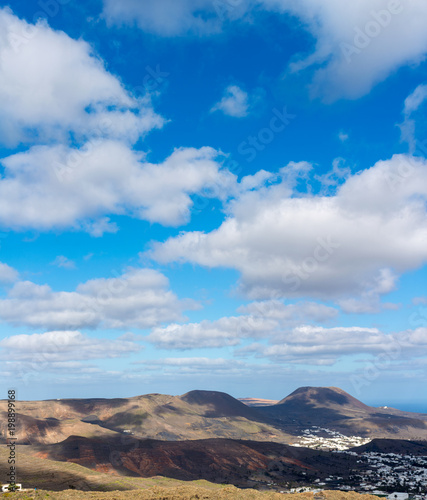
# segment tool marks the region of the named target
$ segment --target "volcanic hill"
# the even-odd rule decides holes
[[[303,429],[315,426],[326,428],[340,432],[346,435],[353,435],[376,438],[411,439],[427,439],[427,415],[415,413],[406,412],[391,408],[381,408],[371,407],[366,405],[341,389],[334,387],[301,387],[274,405],[258,407],[257,411],[272,423],[287,433],[298,435]]]
[[[297,448],[277,443],[221,439],[178,441],[167,441],[127,439],[117,439],[109,440],[81,438],[73,436],[61,443],[34,447],[32,452],[36,456],[58,461],[71,462],[95,470],[130,476],[150,477],[161,476],[188,481],[202,479],[212,482],[233,484],[240,487],[250,487],[275,481],[283,485],[291,481],[303,479],[310,482],[328,477],[331,473],[347,478],[352,470],[358,469],[357,457],[351,456],[342,457],[336,454],[304,448]]]

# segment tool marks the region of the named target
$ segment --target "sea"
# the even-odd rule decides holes
[[[427,414],[427,402],[417,403],[393,403],[387,402],[389,403],[371,405],[376,407],[385,406],[386,406],[400,410],[405,411],[419,413],[423,413]]]

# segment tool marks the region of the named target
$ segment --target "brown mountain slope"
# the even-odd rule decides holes
[[[38,456],[55,460],[72,462],[96,470],[112,470],[121,473],[144,477],[160,475],[180,480],[189,480],[204,479],[212,482],[233,484],[237,486],[245,487],[265,484],[274,480],[280,484],[301,480],[311,482],[319,478],[326,478],[332,471],[336,475],[347,478],[351,469],[358,468],[357,457],[346,456],[344,460],[340,455],[304,448],[295,448],[277,443],[216,439],[173,442],[130,439],[126,441],[116,439],[112,440],[91,439],[76,437],[70,437],[62,443],[36,447],[33,452]]]
[[[427,441],[416,441],[392,439],[375,439],[370,442],[362,446],[352,448],[351,451],[358,453],[365,453],[369,452],[382,453],[391,453],[404,455],[408,454],[416,456],[427,456]]]
[[[356,435],[370,437],[404,439],[427,439],[427,415],[410,413],[388,408],[375,408],[366,405],[341,389],[333,387],[301,387],[275,405],[257,408],[257,411],[272,421],[285,432],[298,435],[305,428],[313,426],[323,427],[340,432],[347,435]]]
[[[19,429],[21,442],[36,443],[57,443],[72,435],[88,437],[121,435],[126,434],[141,438],[148,438],[164,440],[180,440],[218,438],[241,439],[290,443],[295,435],[300,435],[303,429],[316,426],[338,431],[344,434],[376,438],[415,439],[427,439],[427,415],[417,414],[391,409],[369,407],[338,388],[326,388],[304,387],[295,391],[275,405],[250,407],[224,393],[212,391],[192,391],[182,396],[174,396],[155,394],[119,399],[75,399],[40,401],[18,401]],[[4,419],[7,402],[3,400],[0,404],[0,414]],[[0,442],[5,439],[0,435]]]
[[[17,450],[18,467],[17,471],[18,483],[22,484],[24,488],[37,488],[37,490],[48,490],[61,491],[71,489],[87,491],[111,491],[116,493],[121,490],[126,491],[129,498],[138,490],[155,486],[169,486],[174,487],[182,485],[180,481],[161,477],[145,478],[119,475],[112,469],[108,471],[95,471],[71,462],[52,461],[44,457],[36,456],[30,453],[31,447],[18,445]],[[4,447],[0,447],[0,476],[4,483],[10,466],[8,462],[9,451]],[[219,486],[201,480],[199,485],[215,489]],[[39,494],[38,499],[46,498]],[[13,498],[18,498],[18,494],[14,494]],[[131,494],[128,490],[133,490]]]
[[[281,405],[283,404],[290,408],[296,409],[300,409],[304,407],[308,404],[314,404],[326,407],[331,407],[348,408],[354,410],[367,411],[370,407],[366,405],[341,389],[336,387],[301,387],[296,390],[276,404]]]
[[[47,444],[62,441],[71,435],[77,435],[87,437],[98,437],[96,436],[111,437],[119,433],[86,422],[78,418],[68,418],[58,419],[53,417],[45,418],[35,418],[29,415],[18,413],[16,415],[16,425],[19,435],[19,443],[27,445],[36,443]],[[0,418],[3,422],[7,421],[7,412],[0,412]],[[0,443],[6,442],[2,433],[0,436]]]
[[[182,401],[186,402],[194,407],[199,407],[198,413],[203,416],[208,418],[231,417],[243,417],[252,420],[259,421],[263,419],[257,411],[238,400],[227,394],[222,392],[195,390],[187,393],[180,397]]]
[[[290,437],[270,424],[255,408],[250,408],[227,394],[211,391],[193,391],[182,396],[174,396],[154,394],[123,399],[104,399],[32,401],[18,401],[17,405],[20,421],[18,426],[22,442],[35,444],[40,443],[57,443],[72,435],[89,437],[102,436],[109,437],[115,434],[128,434],[143,438],[152,438],[170,440],[201,439],[212,438],[248,439],[286,442]],[[6,401],[0,401],[0,411],[6,408]]]

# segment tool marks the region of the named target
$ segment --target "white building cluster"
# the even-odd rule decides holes
[[[346,436],[330,429],[314,426],[303,431],[301,435],[296,438],[292,446],[304,447],[352,455],[358,458],[357,462],[361,466],[351,472],[350,477],[345,479],[331,475],[323,480],[317,479],[312,486],[314,492],[319,487],[330,489],[353,490],[359,492],[387,497],[388,500],[427,500],[427,456],[418,456],[407,454],[383,453],[367,452],[358,454],[353,451],[348,451],[352,448],[367,444],[371,440],[357,436]],[[299,491],[298,487],[291,492]]]
[[[294,446],[305,447],[329,451],[341,451],[366,444],[371,440],[357,436],[347,436],[335,431],[329,429],[316,426],[313,426],[309,429],[302,430],[303,435],[298,437],[296,441],[291,445]]]
[[[412,498],[420,500],[427,499],[427,456],[402,455],[391,453],[379,453],[369,452],[361,454],[358,463],[367,463],[368,467],[360,472],[362,488],[367,491],[372,491],[378,489],[387,489],[388,491],[392,488],[398,491],[410,493]],[[395,500],[400,500],[397,496]]]

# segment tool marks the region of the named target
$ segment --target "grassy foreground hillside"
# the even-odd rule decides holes
[[[225,487],[215,490],[194,486],[191,484],[172,488],[156,487],[143,491],[98,493],[100,492],[81,492],[68,490],[59,493],[55,492],[41,491],[36,494],[26,492],[10,494],[10,498],[24,500],[24,499],[57,500],[84,500],[88,499],[105,500],[123,500],[131,498],[137,500],[240,500],[283,500],[284,495],[279,493],[265,492],[258,492],[254,490],[240,490],[234,487],[230,486]],[[378,497],[370,495],[361,495],[353,492],[325,491],[321,496],[326,500],[378,500]],[[303,493],[301,494],[293,494],[287,498],[294,500],[313,500],[314,496],[312,493]]]

